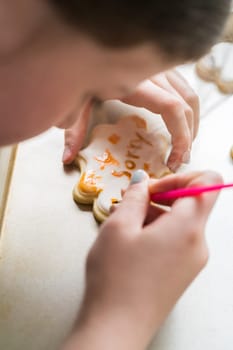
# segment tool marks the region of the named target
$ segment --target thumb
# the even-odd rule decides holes
[[[149,197],[148,182],[149,178],[146,172],[142,170],[138,170],[133,173],[130,184],[128,188],[125,192],[121,203],[114,213],[116,219],[118,217],[121,222],[124,220],[128,229],[131,225],[131,227],[140,229],[142,227],[146,217],[149,204]]]
[[[65,146],[63,155],[62,160],[64,164],[70,164],[76,157],[79,151],[83,144],[84,138],[85,138],[91,113],[92,103],[92,101],[88,100],[86,104],[83,107],[80,112],[77,113],[77,119],[76,121],[71,128],[65,130]]]

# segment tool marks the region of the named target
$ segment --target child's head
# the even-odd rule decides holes
[[[94,97],[105,99],[121,97],[130,89],[134,88],[140,81],[172,66],[202,55],[212,44],[220,32],[229,8],[230,0],[152,0],[141,2],[129,0],[26,0],[16,1],[2,0],[0,4],[0,131],[0,145],[19,141],[37,134],[53,125],[61,125],[67,118],[71,124],[77,117],[77,112],[82,104],[87,98]]]
[[[99,42],[108,47],[128,47],[134,45],[139,45],[146,42],[153,44],[161,50],[167,59],[173,61],[174,57],[179,60],[188,60],[200,57],[214,43],[220,32],[226,16],[229,11],[229,0],[151,0],[146,1],[124,0],[72,0],[68,1],[64,0],[49,0],[60,15],[68,23],[88,34]]]

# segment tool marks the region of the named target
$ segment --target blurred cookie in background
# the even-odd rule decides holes
[[[207,55],[198,60],[195,67],[197,75],[203,80],[209,82],[213,82],[223,94],[233,94],[233,13],[231,13],[227,22],[221,38],[220,42],[215,45]]]

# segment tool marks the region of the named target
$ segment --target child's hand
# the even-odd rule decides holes
[[[199,121],[199,104],[198,97],[179,73],[174,70],[161,74],[155,76],[141,83],[132,94],[122,99],[123,102],[140,107],[144,107],[155,113],[161,114],[172,137],[172,150],[168,160],[168,166],[174,171],[180,166],[182,162],[188,162],[193,139],[196,135]],[[85,134],[88,121],[88,115],[90,111],[90,101],[83,108],[83,109],[78,115],[79,118],[73,127],[65,131],[65,150],[63,158],[63,162],[67,164],[71,163],[74,159],[82,145]]]
[[[76,122],[73,125],[73,126],[65,130],[65,142],[63,155],[62,160],[64,164],[71,164],[77,155],[83,144],[84,139],[86,135],[89,119],[91,114],[91,110],[93,106],[93,100],[89,99],[90,100],[87,100],[79,112],[73,112],[77,114],[76,118]],[[72,119],[73,121],[73,117],[72,115]]]
[[[143,171],[137,171],[132,181],[138,181],[142,178],[141,182],[132,184],[125,193],[122,202],[100,229],[99,235],[89,254],[87,261],[86,282],[86,290],[84,300],[76,329],[68,349],[76,349],[75,344],[84,350],[88,349],[135,350],[144,349],[181,295],[207,262],[208,254],[204,233],[205,225],[209,214],[217,198],[217,193],[213,192],[196,197],[183,198],[170,203],[172,210],[165,212],[149,206],[148,179]],[[184,175],[174,175],[166,177],[162,180],[150,182],[150,191],[164,191],[173,188],[207,185],[218,183],[222,181],[218,174],[210,172],[198,172]]]
[[[144,107],[153,112],[161,115],[172,138],[172,150],[168,159],[167,166],[174,172],[180,165],[189,161],[192,144],[192,142],[197,133],[199,124],[199,101],[198,97],[183,77],[175,70],[171,70],[164,73],[156,75],[149,80],[142,82],[136,89],[133,94],[122,100],[124,102],[139,107]]]

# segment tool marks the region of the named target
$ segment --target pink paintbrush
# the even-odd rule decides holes
[[[228,183],[230,184],[220,184],[208,186],[198,187],[185,188],[181,188],[164,192],[159,192],[151,194],[150,199],[151,197],[151,201],[156,202],[163,200],[173,199],[192,196],[197,196],[203,193],[213,191],[217,191],[222,189],[227,188],[233,187],[233,183]]]

